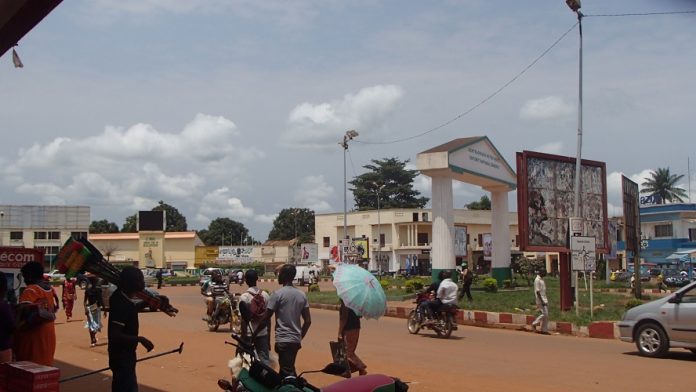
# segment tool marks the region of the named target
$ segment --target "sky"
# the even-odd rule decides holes
[[[219,216],[241,221],[258,241],[266,239],[274,218],[284,208],[311,208],[317,213],[343,212],[343,149],[337,144],[350,128],[360,132],[346,153],[347,180],[363,173],[370,160],[397,157],[414,169],[417,153],[460,137],[487,136],[514,169],[516,151],[531,150],[575,157],[577,151],[579,50],[577,19],[563,0],[499,0],[386,1],[291,0],[72,0],[63,2],[20,41],[17,49],[25,68],[14,68],[10,52],[0,57],[0,182],[0,204],[90,205],[92,220],[106,219],[122,226],[126,216],[154,207],[160,199],[175,207],[187,218],[189,229],[202,229]],[[696,135],[693,116],[696,99],[696,14],[612,17],[598,15],[696,10],[696,0],[584,0],[583,5],[583,158],[606,162],[609,216],[621,214],[620,174],[640,183],[654,169],[664,167],[684,176],[679,185],[689,190],[687,160],[691,170],[692,200],[696,202]],[[476,186],[454,183],[454,207],[460,208],[486,193]],[[414,187],[430,197],[428,177],[418,176]],[[516,193],[509,194],[510,209],[516,211]]]

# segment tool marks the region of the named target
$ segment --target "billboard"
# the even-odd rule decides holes
[[[640,228],[640,221],[638,201],[639,199],[639,191],[638,184],[634,182],[622,175],[623,212],[624,216],[626,247],[627,251],[635,252],[639,246],[639,237],[638,233]]]
[[[7,247],[0,247],[0,279],[6,279],[8,284],[7,301],[12,304],[17,304],[20,293],[20,288],[25,286],[20,273],[20,269],[28,262],[37,261],[43,264],[44,253],[41,249],[35,248]]]
[[[232,263],[252,263],[252,255],[253,247],[249,246],[222,246],[219,247],[218,258],[220,260],[229,261]]]
[[[314,243],[303,243],[301,246],[301,261],[304,263],[315,263],[319,261],[318,254],[318,244]]]
[[[484,260],[489,261],[492,259],[492,234],[490,233],[484,233],[483,235],[482,233],[482,237],[483,245],[482,243]]]
[[[138,223],[138,231],[164,231],[166,227],[166,216],[165,211],[161,210],[156,211],[139,211],[137,223]]]
[[[575,158],[527,151],[517,154],[518,192],[518,215],[520,235],[520,249],[526,251],[546,251],[569,252],[569,220],[574,214],[575,188]],[[605,253],[609,250],[607,228],[606,164],[602,162],[581,160],[580,197],[578,217],[582,219],[582,235],[596,238],[597,252]]]
[[[456,257],[467,257],[467,227],[455,227],[454,251]]]
[[[370,255],[369,254],[369,240],[365,238],[358,238],[353,240],[353,244],[355,248],[355,252],[358,256],[358,258],[365,259],[369,259]]]

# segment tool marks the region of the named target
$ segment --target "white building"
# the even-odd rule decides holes
[[[47,269],[52,267],[49,263],[53,259],[67,239],[71,237],[76,238],[87,237],[90,221],[90,206],[38,206],[0,205],[0,246],[39,248],[44,251],[44,259]]]
[[[364,259],[369,262],[369,269],[395,272],[415,265],[421,273],[426,273],[430,268],[430,254],[432,238],[431,209],[384,209],[379,211],[375,210],[348,212],[347,217],[347,233],[356,245],[365,244],[367,249]],[[491,211],[454,209],[455,232],[464,233],[460,252],[456,252],[458,264],[465,261],[476,263],[476,268],[484,271],[490,268],[489,256],[484,254],[484,238],[490,238],[491,228]],[[327,264],[331,257],[331,250],[343,236],[344,215],[341,213],[315,214],[315,238],[318,245],[319,260]],[[511,212],[506,215],[510,226],[509,235],[511,251],[518,251],[518,221],[516,212]]]

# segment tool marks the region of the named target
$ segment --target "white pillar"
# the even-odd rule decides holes
[[[492,237],[492,265],[493,273],[497,269],[510,267],[511,253],[510,249],[511,243],[508,215],[508,188],[503,186],[485,189],[491,191]]]
[[[454,241],[453,202],[452,183],[452,179],[448,176],[433,176],[432,179],[432,243],[431,258],[433,271],[444,269],[455,269]]]

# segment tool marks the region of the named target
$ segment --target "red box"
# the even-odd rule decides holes
[[[60,372],[58,368],[41,365],[28,361],[12,362],[7,365],[6,379],[7,385],[7,392],[59,392],[59,382]]]
[[[6,375],[9,368],[6,364],[2,363],[4,364],[0,364],[0,392],[6,392],[7,388]]]

